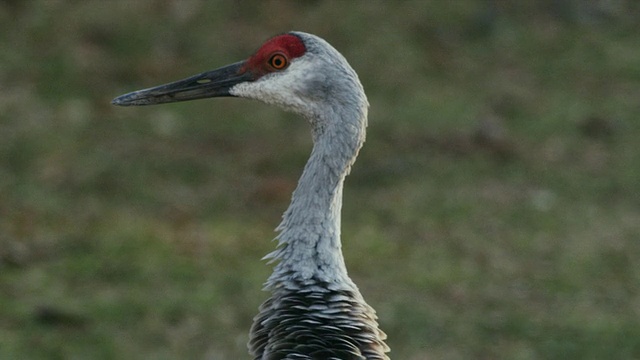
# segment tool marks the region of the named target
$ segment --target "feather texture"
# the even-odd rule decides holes
[[[322,283],[312,279],[304,283],[297,282],[298,288],[294,289],[281,288],[275,291],[272,297],[261,305],[259,314],[255,317],[251,332],[249,346],[251,354],[255,360],[274,360],[295,359],[318,360],[336,359],[345,360],[383,360],[389,358],[384,354],[389,350],[384,342],[386,335],[379,329],[375,312],[364,300],[357,290],[344,290],[332,289],[332,284]]]

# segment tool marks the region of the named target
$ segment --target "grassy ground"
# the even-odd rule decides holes
[[[517,1],[483,1],[329,2],[79,1],[0,1],[0,337],[0,359],[243,359],[251,318],[267,295],[259,290],[271,268],[258,259],[275,247],[270,240],[311,147],[306,122],[265,105],[237,99],[221,99],[143,108],[113,108],[109,101],[121,93],[169,81],[242,59],[273,34],[294,29],[320,34],[343,52],[360,75],[371,101],[369,138],[346,185],[343,221],[344,252],[350,272],[370,304],[377,309],[395,359],[640,359],[640,127],[640,11],[635,2],[544,1],[523,5]]]

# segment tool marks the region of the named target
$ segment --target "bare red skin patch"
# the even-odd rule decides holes
[[[303,55],[306,51],[306,47],[299,37],[291,34],[284,34],[272,38],[267,41],[259,48],[257,52],[248,59],[245,65],[242,69],[242,72],[249,71],[255,76],[255,80],[270,72],[277,71],[269,65],[269,60],[274,54],[279,53],[284,54],[289,62],[294,59]]]

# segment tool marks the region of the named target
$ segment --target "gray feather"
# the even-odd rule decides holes
[[[316,288],[328,289],[330,285],[316,282],[308,282],[304,284],[298,283],[299,289],[280,289],[274,292],[272,297],[262,304],[259,314],[255,317],[250,336],[249,349],[255,360],[297,359],[320,360],[330,359],[353,360],[383,360],[389,358],[384,354],[389,350],[384,342],[386,335],[378,327],[377,318],[373,309],[366,304],[357,290],[335,290],[317,291]]]

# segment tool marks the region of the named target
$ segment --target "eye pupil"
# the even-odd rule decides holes
[[[281,54],[277,54],[272,56],[270,60],[270,64],[274,69],[279,70],[283,69],[286,67],[287,63],[287,59]]]

